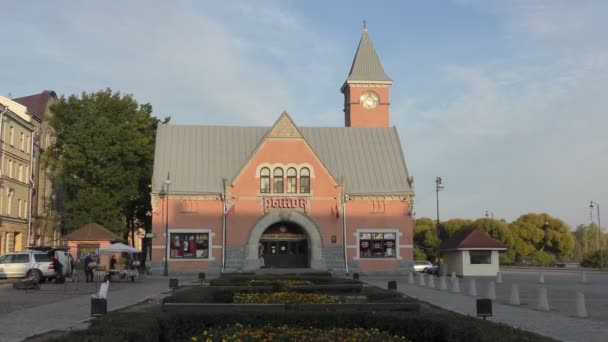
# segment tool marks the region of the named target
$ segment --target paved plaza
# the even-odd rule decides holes
[[[579,284],[580,272],[553,270],[544,270],[544,284],[538,284],[539,275],[537,271],[512,269],[503,271],[503,284],[496,284],[496,292],[497,298],[494,302],[492,320],[555,338],[564,341],[606,341],[608,334],[608,298],[606,298],[608,282],[608,274],[596,272],[587,273],[588,284]],[[462,293],[458,294],[408,284],[408,277],[365,277],[361,280],[386,289],[389,280],[397,280],[398,290],[408,295],[452,311],[472,316],[476,315],[476,299],[486,296],[489,281],[494,279],[476,277],[478,297],[466,296],[469,284],[468,279],[459,279]],[[575,294],[577,290],[585,293],[589,318],[574,318],[576,307]],[[537,311],[538,289],[542,285],[548,290],[551,312]],[[508,305],[512,283],[518,283],[522,305],[517,306]],[[438,288],[439,282],[435,281]]]
[[[95,292],[96,285],[92,283],[42,284],[41,290],[28,292],[13,289],[10,284],[2,283],[0,287],[0,332],[0,342],[6,342],[21,341],[27,337],[53,330],[68,330],[73,327],[79,326],[90,318],[90,295]],[[116,282],[111,283],[108,296],[108,312],[136,304],[168,290],[168,279],[161,277],[149,277],[137,283],[126,282],[124,283]],[[180,284],[193,282],[195,278],[180,278]]]

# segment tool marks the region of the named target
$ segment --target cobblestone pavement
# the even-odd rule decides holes
[[[0,342],[6,342],[21,341],[27,337],[43,333],[52,330],[66,330],[79,325],[90,318],[90,295],[95,289],[92,283],[73,284],[72,293],[65,292],[64,285],[43,284],[41,291],[26,293],[21,290],[16,290],[6,285],[0,285],[0,307],[4,307],[6,302],[10,308],[0,314]],[[160,277],[149,277],[139,282],[111,283],[108,295],[108,311],[114,310],[139,303],[155,295],[168,290],[168,279]],[[195,278],[179,278],[180,284],[194,282]]]
[[[490,320],[507,324],[511,326],[523,329],[564,341],[605,342],[608,338],[608,323],[586,318],[576,318],[554,311],[544,312],[533,309],[537,305],[513,306],[499,303],[493,302],[493,316]],[[397,280],[398,290],[407,295],[452,311],[471,316],[476,316],[476,299],[482,296],[476,298],[460,294],[452,293],[415,285],[409,285],[407,277],[361,277],[364,282],[387,289],[388,280]],[[468,283],[464,283],[461,278],[460,289],[466,293]],[[478,294],[486,294],[478,290]]]

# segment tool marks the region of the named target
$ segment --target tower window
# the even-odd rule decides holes
[[[300,171],[300,192],[303,193],[310,193],[310,170],[307,168],[302,168]]]
[[[297,172],[295,168],[289,168],[287,171],[287,193],[297,193]]]
[[[260,172],[260,193],[270,193],[270,169],[268,168],[262,168]]]
[[[283,175],[284,173],[282,168],[276,168],[274,169],[273,178],[273,192],[276,193],[283,193],[284,191],[284,184]]]

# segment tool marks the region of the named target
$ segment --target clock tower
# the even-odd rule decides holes
[[[368,35],[366,23],[364,22],[363,32],[347,79],[341,88],[341,91],[344,95],[344,101],[345,127],[389,127],[389,91],[392,81],[385,73],[379,58]]]

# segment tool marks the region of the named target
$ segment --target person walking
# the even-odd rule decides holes
[[[86,278],[86,282],[92,282],[94,279],[93,269],[91,264],[93,263],[93,260],[90,255],[87,255],[84,260],[84,269]]]

